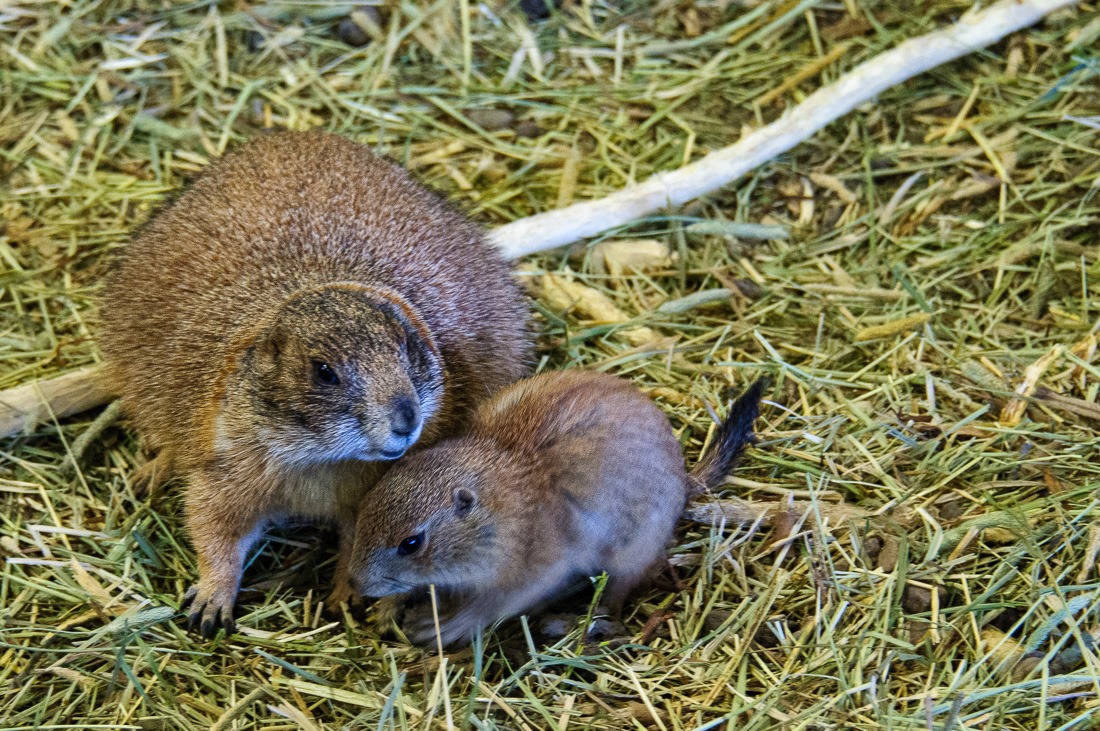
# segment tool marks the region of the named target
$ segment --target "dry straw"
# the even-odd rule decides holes
[[[411,728],[604,729],[1072,729],[1096,726],[1100,459],[1097,265],[1100,10],[1087,1],[1001,43],[887,91],[726,191],[676,209],[661,210],[599,242],[522,262],[542,326],[544,366],[602,368],[632,379],[661,403],[692,459],[732,391],[763,372],[777,381],[760,426],[762,441],[720,495],[685,522],[671,555],[680,579],[642,595],[612,638],[584,640],[585,606],[569,607],[562,638],[544,620],[508,623],[470,650],[441,659],[352,622],[325,622],[317,607],[332,560],[315,533],[276,533],[250,568],[237,637],[207,644],[183,633],[171,607],[195,573],[173,490],[151,503],[135,499],[128,480],[139,457],[127,431],[40,411],[31,430],[0,441],[0,728],[267,729]],[[378,15],[345,3],[18,3],[0,6],[0,389],[95,365],[95,293],[110,252],[163,199],[226,147],[270,127],[325,127],[364,140],[408,165],[491,227],[619,190],[730,145],[878,53],[955,21],[971,2],[576,2],[539,25],[500,3],[391,3]]]

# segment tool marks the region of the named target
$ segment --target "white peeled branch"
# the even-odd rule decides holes
[[[696,162],[673,171],[655,174],[645,181],[596,200],[582,202],[521,219],[494,230],[490,239],[511,259],[579,241],[674,205],[680,205],[720,188],[788,150],[883,91],[935,67],[989,45],[1018,30],[1032,25],[1051,12],[1074,4],[1074,0],[1002,0],[983,10],[966,14],[956,24],[909,40],[864,62],[833,83],[818,90],[774,122],[743,137],[739,142],[711,153]]]
[[[671,172],[658,173],[647,180],[597,200],[582,202],[515,221],[491,232],[490,239],[508,257],[514,259],[590,237],[671,206],[679,205],[718,189],[790,149],[881,92],[937,66],[991,44],[1016,31],[1029,27],[1051,12],[1074,4],[1074,0],[1000,0],[984,10],[969,13],[951,26],[909,40],[864,62],[835,82],[816,91],[776,121],[742,138],[739,142],[706,155],[698,161]],[[61,418],[106,403],[111,397],[101,383],[94,367],[0,391],[0,438],[34,426],[46,413]]]

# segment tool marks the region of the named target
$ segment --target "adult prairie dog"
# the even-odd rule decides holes
[[[627,595],[663,558],[674,527],[689,498],[720,483],[752,436],[764,382],[756,382],[735,404],[699,463],[688,473],[677,441],[663,412],[627,381],[596,372],[566,371],[547,373],[516,383],[480,407],[464,435],[444,440],[405,459],[388,472],[369,495],[358,520],[350,569],[353,587],[369,597],[389,596],[432,584],[460,597],[460,606],[441,623],[441,638],[447,644],[465,639],[491,622],[521,613],[547,599],[577,576],[608,572],[603,607],[615,613]],[[435,636],[433,626],[412,633],[415,642]]]
[[[186,523],[198,557],[199,581],[186,595],[192,620],[209,637],[220,625],[230,629],[245,556],[267,525],[292,517],[334,522],[348,536],[362,495],[384,470],[382,464],[459,427],[479,402],[528,372],[529,348],[526,305],[505,261],[487,244],[478,228],[396,165],[373,155],[365,146],[331,134],[283,132],[260,137],[214,163],[171,205],[151,219],[126,248],[105,290],[101,341],[111,384],[147,446],[157,454],[144,473],[185,478]],[[347,599],[346,561],[339,562],[333,601]]]

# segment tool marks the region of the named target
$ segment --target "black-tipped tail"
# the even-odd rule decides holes
[[[720,424],[713,439],[690,474],[695,487],[694,494],[688,497],[697,497],[701,492],[717,487],[736,464],[746,446],[755,442],[753,425],[759,413],[760,401],[768,383],[768,378],[760,378],[747,388],[735,401],[726,419]]]

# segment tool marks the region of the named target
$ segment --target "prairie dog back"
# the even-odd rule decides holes
[[[536,549],[541,552],[574,551],[571,539],[588,533],[597,553],[628,541],[635,532],[645,535],[670,533],[686,502],[687,484],[682,451],[662,410],[628,381],[606,374],[582,371],[558,371],[520,382],[476,414],[470,432],[471,439],[488,438],[511,453],[526,455],[551,488],[549,495],[529,494],[530,504],[538,507],[546,522],[533,515],[532,526],[546,538]],[[514,507],[505,500],[502,510]],[[525,521],[509,521],[509,525],[520,525]],[[574,560],[574,556],[554,560]]]

